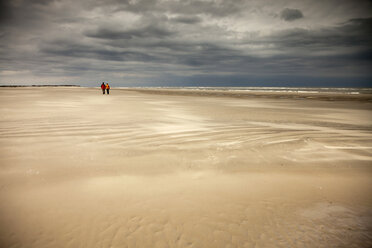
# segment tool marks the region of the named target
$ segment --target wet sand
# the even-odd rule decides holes
[[[196,91],[191,94],[166,94],[153,90],[130,91],[113,89],[110,95],[102,95],[100,89],[86,88],[1,88],[0,96],[0,247],[372,247],[372,103],[365,98],[310,99],[284,96],[264,97],[246,96],[242,99],[211,92],[201,97]]]

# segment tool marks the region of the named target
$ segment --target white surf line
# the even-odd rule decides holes
[[[332,149],[372,149],[372,147],[366,147],[360,146],[352,147],[342,146],[344,147],[340,146],[330,146],[324,145],[325,148]]]

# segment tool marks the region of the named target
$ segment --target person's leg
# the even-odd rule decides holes
[[[107,94],[109,94],[109,89],[107,89]]]

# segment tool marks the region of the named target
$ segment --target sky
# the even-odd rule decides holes
[[[0,85],[21,84],[78,84],[84,86],[97,86],[103,81],[115,86],[287,86],[326,87],[372,87],[372,0],[77,0],[0,0]]]

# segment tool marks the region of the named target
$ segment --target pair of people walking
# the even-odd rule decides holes
[[[102,82],[101,87],[101,88],[104,95],[106,90],[108,95],[109,93],[110,87],[108,83],[106,83],[106,86],[104,82]]]

